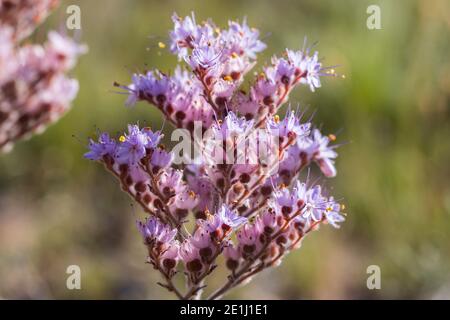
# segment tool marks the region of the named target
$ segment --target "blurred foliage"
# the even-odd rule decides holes
[[[250,24],[260,29],[268,48],[260,58],[258,68],[273,54],[281,52],[285,47],[300,48],[306,35],[311,43],[319,39],[317,47],[326,65],[339,65],[338,72],[345,75],[347,79],[325,78],[321,89],[312,94],[306,87],[298,88],[291,97],[291,102],[316,112],[314,122],[330,132],[340,132],[337,142],[351,142],[339,148],[338,177],[325,183],[347,204],[348,220],[339,231],[326,227],[306,239],[301,250],[290,255],[278,269],[263,273],[249,285],[233,291],[231,298],[370,298],[450,298],[450,145],[449,101],[450,93],[450,5],[448,1],[344,1],[185,1],[83,1],[66,1],[33,36],[33,40],[42,41],[49,28],[64,29],[68,4],[79,4],[82,15],[81,40],[89,45],[91,51],[82,58],[73,75],[80,80],[80,91],[72,109],[64,118],[41,135],[16,145],[12,153],[0,156],[0,298],[169,298],[173,297],[155,284],[159,276],[145,262],[145,251],[134,225],[135,217],[142,214],[121,191],[115,180],[98,165],[83,159],[87,138],[100,129],[112,132],[122,131],[129,122],[145,123],[155,128],[161,128],[163,117],[153,108],[143,103],[132,109],[123,108],[125,96],[114,93],[113,82],[128,83],[132,72],[146,67],[173,70],[177,59],[157,46],[158,41],[167,42],[172,11],[184,16],[194,11],[199,21],[211,17],[218,25],[224,25],[228,19],[241,19],[246,15]],[[82,290],[66,290],[66,267],[72,264],[80,265],[82,272]],[[381,6],[382,30],[366,29],[366,6],[377,3]],[[372,264],[380,265],[382,274],[382,289],[370,291],[366,286],[366,267]],[[219,269],[212,285],[218,285],[226,274]],[[169,134],[171,129],[167,124],[163,130]]]

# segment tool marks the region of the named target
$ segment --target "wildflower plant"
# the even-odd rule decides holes
[[[67,77],[66,73],[73,68],[79,55],[86,51],[86,47],[78,44],[69,38],[54,31],[49,32],[47,41],[44,45],[28,44],[22,44],[23,40],[27,38],[46,17],[59,2],[54,0],[0,0],[0,152],[10,149],[17,140],[28,137],[33,134],[41,132],[51,123],[57,120],[70,108],[70,104],[77,94],[78,88],[78,81]]]
[[[248,90],[241,89],[244,78],[255,65],[257,56],[266,46],[259,38],[259,31],[249,27],[244,19],[242,23],[230,21],[227,28],[221,29],[209,20],[198,25],[193,15],[182,18],[174,14],[172,18],[174,26],[170,33],[170,50],[185,66],[178,66],[171,74],[156,70],[133,74],[130,85],[116,85],[128,93],[127,106],[143,101],[155,106],[175,128],[171,140],[182,141],[169,151],[161,144],[162,132],[130,123],[127,133],[115,138],[104,132],[90,142],[86,158],[100,162],[118,179],[123,190],[131,196],[149,216],[143,221],[136,222],[148,251],[148,262],[160,272],[165,282],[159,283],[181,299],[201,298],[208,278],[222,261],[229,273],[222,285],[210,294],[209,299],[218,299],[231,289],[247,282],[254,276],[267,268],[278,266],[287,254],[300,246],[303,239],[322,224],[330,224],[337,228],[344,219],[341,205],[318,184],[298,180],[299,174],[315,162],[326,177],[336,176],[334,135],[325,136],[309,122],[302,120],[302,114],[289,109],[283,119],[277,113],[281,106],[287,102],[291,91],[297,86],[306,85],[313,92],[321,86],[320,77],[335,73],[326,71],[319,60],[317,52],[311,53],[310,49],[286,50],[282,58],[274,56],[262,72],[256,74]],[[184,276],[187,290],[182,291],[176,285]]]

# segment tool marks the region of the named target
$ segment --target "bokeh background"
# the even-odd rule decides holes
[[[158,129],[162,123],[162,116],[149,105],[139,104],[133,110],[123,107],[125,96],[114,93],[113,81],[128,83],[132,72],[145,66],[174,69],[176,58],[157,46],[158,41],[167,42],[171,14],[187,15],[194,10],[198,21],[210,17],[219,25],[225,25],[228,19],[248,18],[249,24],[260,29],[268,48],[261,56],[260,63],[286,48],[300,48],[306,35],[310,42],[319,41],[317,47],[326,65],[341,65],[337,70],[347,79],[325,78],[321,89],[312,94],[305,86],[295,90],[290,100],[316,112],[314,121],[330,132],[339,132],[338,142],[351,142],[339,149],[338,177],[326,182],[335,194],[344,198],[348,214],[347,221],[339,231],[326,227],[306,239],[301,250],[290,255],[279,268],[259,275],[251,284],[233,291],[228,298],[266,299],[363,298],[450,298],[450,108],[450,3],[446,1],[356,1],[216,1],[120,1],[116,0],[86,1],[63,1],[58,10],[33,34],[32,41],[42,41],[49,28],[64,29],[67,5],[76,4],[81,8],[82,29],[81,40],[89,45],[90,52],[82,57],[74,73],[80,82],[80,91],[72,109],[64,118],[41,135],[17,144],[11,153],[0,156],[0,298],[101,298],[140,299],[173,298],[156,284],[159,275],[144,263],[146,253],[134,224],[135,216],[141,213],[121,191],[115,180],[99,165],[83,159],[87,138],[95,133],[97,128],[112,132],[124,130],[127,123],[139,121]],[[72,264],[80,265],[82,273],[82,290],[66,290],[66,267]],[[371,3],[381,6],[382,30],[367,30],[367,8]],[[370,265],[380,265],[382,275],[381,290],[368,290],[366,268]],[[220,269],[211,286],[219,285],[224,274]]]

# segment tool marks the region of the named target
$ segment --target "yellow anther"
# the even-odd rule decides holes
[[[227,75],[222,78],[226,81],[232,82],[233,80],[233,78],[229,75]]]
[[[335,69],[331,69],[329,72],[329,74],[335,74]]]
[[[347,77],[345,75],[341,75],[341,78],[344,79]]]
[[[233,58],[237,58],[238,56],[239,55],[235,52],[234,51],[231,55]]]
[[[282,189],[286,188],[286,185],[283,183],[282,182],[279,186],[280,189]]]
[[[160,48],[162,49],[166,47],[166,45],[162,42],[158,42],[159,49]]]
[[[274,117],[274,121],[277,123],[281,122],[280,121],[280,119],[279,115],[275,115]]]
[[[213,216],[212,215],[208,208],[207,207],[204,211],[206,218],[209,219]]]
[[[121,135],[119,138],[119,141],[123,143],[123,142],[127,141],[126,140],[125,136]]]
[[[341,204],[340,207],[341,210],[345,210],[346,208],[347,207],[343,204]]]
[[[215,28],[215,32],[218,34],[222,33],[221,32],[220,28],[216,27],[218,28]]]
[[[333,134],[329,134],[328,137],[331,141],[335,141],[336,140],[336,136]]]
[[[191,191],[189,191],[189,197],[193,198],[197,197],[196,196],[195,192]]]

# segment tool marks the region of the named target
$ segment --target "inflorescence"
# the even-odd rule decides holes
[[[168,121],[178,128],[193,134],[200,127],[200,134],[210,133],[220,141],[211,148],[204,148],[205,140],[193,143],[202,144],[203,157],[180,166],[175,164],[176,155],[161,144],[162,133],[130,123],[127,133],[115,138],[104,132],[90,142],[86,158],[101,162],[120,182],[121,186],[150,216],[144,221],[138,221],[137,225],[148,251],[148,262],[163,275],[164,281],[161,285],[182,299],[193,299],[201,296],[207,277],[217,268],[219,256],[223,256],[229,274],[224,284],[210,295],[210,300],[219,298],[230,289],[246,282],[256,274],[267,268],[279,265],[286,254],[299,247],[305,236],[323,223],[338,227],[343,220],[342,206],[319,185],[298,180],[299,173],[315,162],[326,177],[336,176],[334,135],[323,135],[296,112],[289,110],[282,120],[277,113],[281,106],[286,103],[293,88],[304,83],[313,91],[321,86],[320,77],[329,74],[322,66],[317,53],[306,49],[296,51],[287,49],[281,57],[273,57],[270,64],[257,75],[247,91],[240,89],[245,76],[255,66],[257,54],[267,47],[259,38],[259,31],[243,23],[230,21],[227,29],[221,29],[209,20],[198,25],[193,15],[183,18],[173,14],[174,27],[170,34],[170,51],[185,63],[187,67],[177,67],[171,75],[158,70],[134,74],[130,85],[115,84],[129,93],[126,104],[133,105],[139,101],[145,101],[157,107]],[[270,156],[262,161],[252,153],[244,153],[243,161],[234,162],[240,144],[256,146],[269,145]],[[174,276],[180,272],[185,275],[187,290],[183,293],[174,285]],[[216,153],[221,150],[219,159],[206,155],[205,151]],[[265,134],[250,135],[256,130],[262,130]]]
[[[78,44],[69,38],[54,31],[49,32],[47,42],[43,45],[20,44],[28,36],[56,5],[58,1],[52,0],[10,0],[8,1],[0,1],[0,152],[11,148],[15,141],[43,131],[49,124],[57,120],[70,108],[70,104],[77,94],[78,88],[78,81],[67,77],[66,73],[73,68],[79,55],[86,51],[86,47]]]

